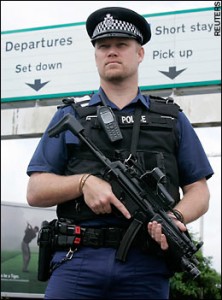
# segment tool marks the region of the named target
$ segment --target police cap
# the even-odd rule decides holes
[[[142,45],[146,44],[150,40],[151,36],[151,32],[149,24],[144,17],[132,10],[120,7],[107,7],[95,11],[87,18],[86,25],[86,29],[88,34],[91,39],[92,44],[94,45],[96,40],[103,38],[114,37],[126,37],[135,39]]]

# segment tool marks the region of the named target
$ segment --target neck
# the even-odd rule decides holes
[[[110,100],[111,101],[119,108],[121,109],[131,102],[137,95],[138,93],[138,85],[137,81],[135,84],[130,83],[114,84],[116,83],[105,82],[101,81],[100,84],[105,93]]]

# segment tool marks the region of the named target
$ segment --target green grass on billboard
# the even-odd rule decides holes
[[[38,281],[37,277],[38,257],[38,252],[31,252],[31,259],[28,268],[29,272],[22,272],[22,255],[21,251],[2,251],[1,254],[1,292],[21,293],[25,293],[44,294],[45,289],[48,282],[42,282]]]

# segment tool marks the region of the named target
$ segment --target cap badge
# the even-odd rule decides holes
[[[113,15],[112,17],[111,14],[107,14],[105,18],[104,19],[104,24],[107,28],[108,30],[114,23]]]

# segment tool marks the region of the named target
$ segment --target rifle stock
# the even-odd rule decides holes
[[[179,264],[182,271],[187,271],[194,279],[201,274],[197,267],[198,262],[194,255],[204,243],[201,242],[197,245],[194,244],[190,237],[188,232],[181,232],[172,219],[168,216],[167,211],[171,211],[175,201],[170,195],[161,182],[163,177],[165,176],[159,168],[155,168],[150,172],[143,172],[139,166],[138,169],[136,165],[132,160],[131,165],[117,161],[111,162],[83,133],[84,129],[80,123],[71,114],[67,114],[54,126],[48,130],[49,137],[56,136],[64,130],[69,130],[88,146],[97,158],[103,163],[107,170],[107,178],[117,186],[117,190],[122,191],[119,198],[128,210],[132,217],[132,221],[125,234],[116,253],[116,258],[122,261],[125,261],[129,249],[134,239],[142,226],[147,225],[149,221],[156,221],[162,225],[162,231],[166,236],[170,251],[173,257]]]

